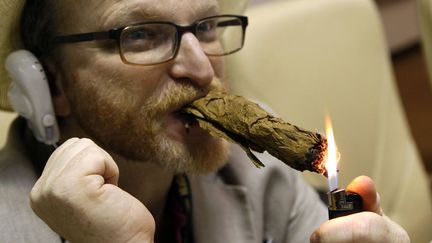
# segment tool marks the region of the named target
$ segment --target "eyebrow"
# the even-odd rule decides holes
[[[123,13],[117,14],[114,16],[108,16],[102,25],[103,29],[109,29],[127,25],[132,23],[130,22],[142,22],[141,20],[149,21],[158,20],[161,18],[158,14],[150,14],[149,12],[145,11],[144,12],[142,8],[135,8],[135,9],[129,12],[123,11]]]
[[[213,5],[208,5],[205,7],[200,7],[199,15],[198,16],[194,16],[198,19],[205,18],[205,17],[209,17],[211,15],[216,15],[220,14],[220,9],[219,5],[215,5],[211,4]]]
[[[152,8],[148,11],[148,7],[136,6],[133,5],[127,8],[117,11],[117,13],[113,15],[106,16],[104,21],[102,22],[101,29],[110,29],[115,28],[120,26],[124,26],[136,23],[140,23],[150,21],[174,21],[172,14],[174,13],[166,14],[162,14],[159,8]],[[210,4],[210,5],[202,3],[197,6],[195,11],[193,11],[193,18],[191,22],[195,21],[199,19],[219,14],[220,10],[218,4]]]

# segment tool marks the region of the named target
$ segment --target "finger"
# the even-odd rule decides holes
[[[34,211],[38,211],[35,202],[40,201],[40,197],[43,193],[52,183],[55,178],[52,174],[57,174],[56,171],[60,170],[64,165],[64,163],[60,163],[61,156],[66,149],[70,148],[74,144],[79,141],[79,138],[70,138],[58,147],[51,155],[47,162],[40,178],[37,180],[30,193],[30,204]]]
[[[50,172],[55,164],[55,161],[57,161],[57,159],[63,152],[66,149],[73,144],[79,140],[80,139],[75,137],[69,139],[62,144],[52,153],[47,162],[44,169],[44,172]]]
[[[106,166],[107,166],[105,174],[105,179],[106,183],[117,185],[118,185],[119,173],[119,168],[117,164],[109,153],[104,150],[105,149],[100,148],[100,151],[104,153],[105,157]]]
[[[363,201],[363,210],[368,211],[374,212],[380,215],[384,215],[383,214],[380,204],[380,198],[376,190],[375,184],[372,179],[366,176],[359,176],[350,183],[347,187],[347,191],[354,192],[358,194],[362,197]]]
[[[52,186],[54,181],[60,178],[62,180],[66,178],[60,176],[64,171],[68,165],[72,161],[70,159],[74,157],[87,147],[96,144],[92,140],[85,138],[75,140],[68,144],[60,151],[54,156],[48,160],[49,166],[50,166],[48,170],[43,172],[42,175],[44,179],[42,185],[50,187]]]
[[[388,242],[388,228],[384,218],[374,213],[367,212],[358,213],[333,219],[322,224],[310,237],[310,241],[314,243],[328,243],[351,242]]]
[[[70,142],[64,146],[62,150],[60,150],[48,160],[49,167],[45,173],[47,174],[47,183],[49,183],[60,175],[70,161],[70,159],[87,147],[95,143],[89,139],[84,138],[82,139],[75,139]]]
[[[71,158],[71,162],[66,166],[64,171],[65,175],[74,177],[75,178],[80,178],[88,176],[94,176],[103,178],[102,184],[107,183],[117,185],[118,181],[119,171],[118,166],[110,155],[100,147],[93,143],[94,144],[89,145],[82,150],[73,157]]]
[[[44,168],[42,174],[36,182],[32,189],[30,194],[31,202],[34,202],[38,200],[40,193],[41,190],[44,185],[46,185],[47,181],[52,173],[51,172],[53,171],[53,167],[58,166],[56,163],[57,159],[62,152],[72,144],[73,144],[80,139],[77,138],[70,138],[59,146],[51,155],[46,163]],[[33,205],[33,203],[30,204]]]

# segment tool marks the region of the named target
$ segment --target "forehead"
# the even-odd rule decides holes
[[[62,0],[60,6],[65,22],[69,24],[74,23],[70,27],[76,31],[94,30],[102,28],[112,28],[124,24],[126,25],[135,22],[140,22],[152,20],[157,20],[170,21],[179,24],[187,24],[196,20],[202,18],[212,15],[218,14],[219,10],[219,5],[218,0],[70,0],[66,1]]]

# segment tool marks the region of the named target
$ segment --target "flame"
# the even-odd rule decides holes
[[[340,157],[340,155],[337,148],[334,137],[334,134],[330,117],[326,115],[325,120],[326,129],[327,143],[327,152],[325,166],[327,172],[330,191],[331,191],[337,188],[338,184],[337,170]]]

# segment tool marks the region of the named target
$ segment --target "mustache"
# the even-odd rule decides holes
[[[192,85],[190,81],[178,82],[171,82],[163,86],[158,89],[153,93],[142,107],[141,111],[145,113],[146,116],[157,116],[177,111],[186,105],[192,102],[197,99],[204,97],[206,94],[212,90],[227,90],[224,84],[218,79],[214,79],[206,88],[200,88]]]

